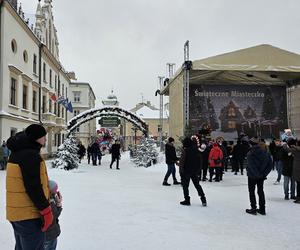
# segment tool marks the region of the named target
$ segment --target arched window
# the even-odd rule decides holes
[[[28,61],[28,54],[26,50],[24,50],[23,53],[23,59],[26,64]]]

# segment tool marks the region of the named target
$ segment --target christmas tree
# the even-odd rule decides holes
[[[56,158],[52,163],[52,167],[67,170],[69,170],[73,169],[78,168],[79,159],[77,154],[78,150],[76,136],[75,138],[72,134],[69,138],[66,138],[63,144],[59,146],[58,150],[56,154]]]
[[[158,152],[155,145],[156,145],[155,140],[152,138],[142,138],[140,144],[136,146],[136,149],[134,153],[133,154],[134,157],[132,159],[136,166],[141,167],[147,167],[151,166],[152,162],[154,165],[157,161]]]

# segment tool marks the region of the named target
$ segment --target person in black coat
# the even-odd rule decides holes
[[[183,190],[184,196],[184,201],[180,202],[181,205],[185,205],[189,206],[190,204],[189,187],[189,183],[191,179],[200,197],[203,206],[207,206],[206,198],[202,188],[199,182],[199,174],[201,165],[199,164],[200,160],[200,153],[197,146],[196,142],[187,137],[183,141],[183,148],[181,156],[179,162],[180,172]]]
[[[252,138],[250,141],[251,147],[247,155],[247,163],[248,187],[251,209],[246,209],[247,213],[255,215],[258,213],[264,215],[266,214],[265,209],[265,198],[263,186],[267,176],[272,169],[272,160],[270,154],[264,150],[260,147],[258,138]],[[256,205],[255,188],[257,185],[257,191],[259,198],[259,209],[257,209]]]
[[[79,158],[79,163],[81,163],[81,161],[86,153],[86,150],[84,146],[80,140],[78,146],[77,144],[78,149],[77,153]]]
[[[115,161],[117,161],[116,169],[120,170],[119,166],[120,152],[120,143],[117,139],[114,144],[112,146],[110,151],[111,153],[112,158],[111,160],[110,167],[112,170],[112,166]]]
[[[172,174],[173,180],[173,184],[175,185],[182,184],[176,180],[176,172],[175,163],[180,159],[176,156],[176,152],[174,144],[174,138],[170,137],[168,138],[168,142],[165,146],[165,153],[166,163],[168,167],[167,173],[165,175],[164,180],[162,185],[167,186],[168,186],[172,185],[167,182],[170,175]]]
[[[90,152],[92,157],[92,161],[94,166],[97,166],[97,159],[99,155],[100,153],[101,155],[99,144],[96,142],[95,142],[91,145]]]

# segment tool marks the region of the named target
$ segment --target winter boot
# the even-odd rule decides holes
[[[289,195],[285,195],[285,199],[284,197],[285,200],[289,200]]]
[[[170,186],[172,184],[167,183],[167,181],[165,179],[162,184],[164,186]]]
[[[182,205],[190,206],[191,205],[190,201],[190,197],[186,197],[188,198],[185,198],[185,200],[180,202],[181,206]]]
[[[257,215],[257,209],[256,208],[252,208],[250,209],[246,209],[246,213],[254,215]]]
[[[207,206],[207,203],[206,198],[207,197],[203,196],[199,199],[201,199],[202,205],[203,206]]]
[[[173,185],[178,185],[182,183],[180,182],[179,182],[175,179],[173,183]]]
[[[266,215],[265,208],[260,208],[256,210],[256,212],[262,215]]]
[[[296,203],[300,204],[300,197],[296,197],[296,200],[293,202]]]

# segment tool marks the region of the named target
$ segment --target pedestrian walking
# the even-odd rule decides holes
[[[167,186],[168,186],[172,185],[167,182],[170,175],[172,174],[173,182],[174,185],[182,184],[181,183],[177,181],[176,174],[176,170],[175,163],[180,159],[176,156],[176,152],[174,144],[175,142],[174,138],[170,137],[169,136],[168,141],[165,146],[165,161],[167,165],[168,168],[164,178],[163,183],[162,185]]]
[[[120,170],[119,165],[119,160],[121,155],[120,152],[120,144],[119,140],[115,140],[115,142],[112,146],[110,151],[111,153],[111,160],[110,167],[112,170],[112,166],[115,161],[116,161],[116,169]]]
[[[180,202],[181,205],[185,205],[187,206],[191,205],[189,193],[189,185],[191,179],[193,184],[196,189],[201,201],[203,206],[207,205],[205,194],[200,184],[199,174],[201,165],[200,163],[201,159],[200,158],[200,154],[196,142],[187,136],[183,141],[183,147],[181,155],[179,162],[179,169],[181,177],[182,186],[183,188],[184,200]]]

